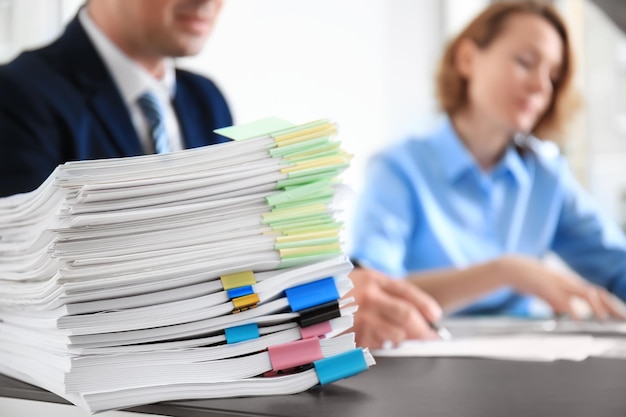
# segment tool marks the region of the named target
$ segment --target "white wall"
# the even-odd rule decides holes
[[[585,11],[587,30],[585,31],[587,47],[585,58],[587,69],[587,81],[585,90],[586,110],[588,123],[589,175],[589,189],[599,200],[606,212],[623,226],[626,225],[626,154],[626,77],[626,60],[624,56],[626,49],[626,37],[602,12],[592,5],[587,5]]]
[[[34,47],[47,42],[58,34],[62,19],[59,13],[60,9],[57,1],[25,0],[0,0],[0,62],[9,60],[19,53],[25,47]]]
[[[489,0],[446,0],[443,4],[444,13],[443,24],[444,33],[448,37],[456,35],[459,32],[480,12],[492,2]]]
[[[559,0],[556,4],[564,14],[571,31],[577,59],[577,84],[583,96],[583,106],[572,127],[570,137],[566,144],[566,155],[577,177],[596,199],[603,212],[619,223],[622,227],[626,227],[626,141],[626,37],[606,15],[591,2],[582,0]]]

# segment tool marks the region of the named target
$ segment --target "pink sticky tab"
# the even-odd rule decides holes
[[[308,338],[297,341],[268,347],[268,351],[273,370],[276,371],[287,369],[302,365],[308,364],[323,358],[319,339],[315,338]]]
[[[302,338],[304,339],[312,337],[321,337],[328,333],[332,331],[332,327],[329,321],[325,321],[308,327],[300,328]]]

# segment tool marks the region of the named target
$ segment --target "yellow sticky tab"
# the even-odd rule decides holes
[[[339,230],[335,229],[329,230],[323,230],[286,236],[277,236],[275,240],[278,244],[285,243],[290,243],[304,241],[313,239],[334,238],[339,236]]]
[[[279,254],[282,258],[286,258],[298,256],[304,256],[324,254],[341,253],[341,247],[340,243],[332,243],[330,244],[320,245],[300,247],[293,248],[279,249]]]
[[[260,300],[258,294],[254,293],[252,294],[236,298],[232,300],[234,307],[233,313],[235,313],[247,310],[256,307]]]
[[[320,136],[320,134],[329,131],[336,131],[336,128],[334,124],[330,122],[327,122],[316,125],[299,129],[295,129],[291,132],[284,134],[277,132],[272,135],[276,142],[289,141],[296,138],[304,136],[315,135]]]
[[[321,158],[303,162],[299,162],[291,166],[281,169],[281,173],[286,174],[306,169],[319,168],[326,167],[330,167],[334,165],[340,165],[349,162],[349,159],[342,156],[330,156],[332,157]]]
[[[288,146],[293,144],[305,142],[314,139],[322,137],[334,135],[337,131],[333,125],[328,125],[327,127],[320,129],[311,129],[307,131],[304,131],[282,136],[273,136],[277,147],[281,147]]]
[[[256,284],[256,280],[252,271],[246,271],[242,272],[225,275],[220,277],[224,290],[229,290],[235,288]]]

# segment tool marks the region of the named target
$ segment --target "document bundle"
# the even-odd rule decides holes
[[[327,119],[297,126],[274,118],[218,130],[233,142],[166,154],[114,159],[71,162],[59,166],[36,191],[0,199],[0,372],[53,392],[92,412],[169,400],[286,394],[295,393],[357,374],[375,363],[368,350],[355,348],[353,333],[343,334],[352,326],[353,300],[342,298],[353,287],[348,277],[352,267],[341,250],[339,209],[333,205],[340,173],[348,166],[350,157],[335,139],[336,125]]]

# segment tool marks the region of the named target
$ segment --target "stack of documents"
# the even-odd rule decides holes
[[[49,390],[93,412],[168,400],[296,393],[361,372],[374,363],[369,351],[355,348],[353,333],[336,337],[351,327],[355,307],[341,298],[353,287],[348,277],[352,267],[341,250],[339,211],[333,204],[340,174],[348,165],[350,157],[335,139],[336,126],[327,119],[297,126],[276,118],[218,130],[234,142],[167,154],[104,160],[72,162],[59,166],[36,191],[0,199],[0,372]]]

